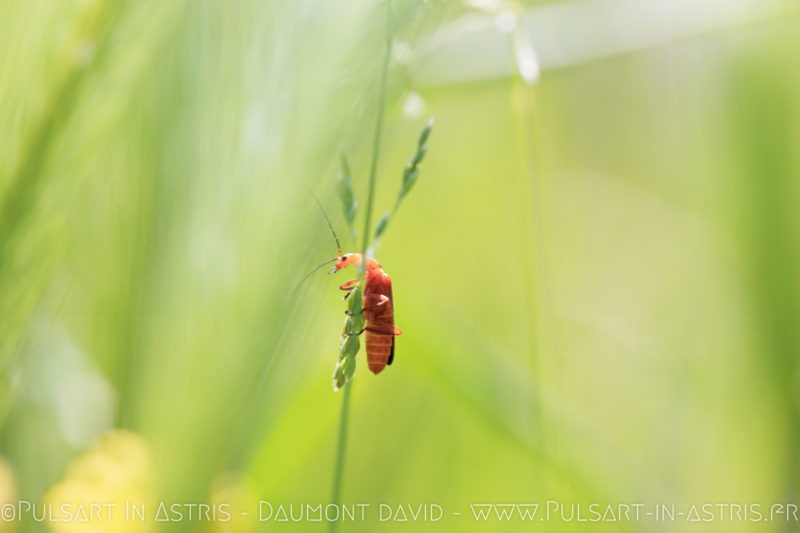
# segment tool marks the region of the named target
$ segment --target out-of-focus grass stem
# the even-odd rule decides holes
[[[29,280],[37,279],[26,269],[24,255],[25,242],[22,237],[29,229],[42,191],[49,180],[54,178],[44,170],[53,147],[80,105],[80,99],[87,79],[94,75],[105,59],[113,29],[124,8],[121,2],[114,5],[108,4],[82,21],[85,29],[82,38],[95,44],[95,54],[91,62],[85,65],[63,58],[62,74],[53,82],[39,119],[27,134],[22,146],[20,162],[10,178],[0,198],[0,296],[0,315],[3,321],[2,337],[0,337],[0,423],[12,405],[12,393],[17,388],[7,381],[11,360],[17,356],[25,324],[32,309],[20,293],[21,284],[19,274],[25,272]],[[35,289],[41,295],[46,287],[46,277],[42,277]],[[39,257],[36,262],[41,263],[45,258]]]

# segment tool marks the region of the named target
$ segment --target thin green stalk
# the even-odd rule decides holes
[[[361,250],[364,258],[366,258],[370,242],[371,231],[371,222],[375,187],[382,134],[388,72],[391,50],[392,29],[391,24],[391,0],[387,0],[386,29],[386,48],[383,61],[375,131],[373,141],[372,155],[368,183],[366,212]],[[347,436],[351,390],[353,385],[352,381],[345,384],[343,392],[339,428],[331,503],[338,505],[340,501],[346,452]],[[335,533],[338,526],[338,520],[330,522],[330,532]],[[364,268],[366,261],[362,261],[360,269]]]
[[[342,408],[339,423],[339,429],[333,487],[331,501],[337,505],[340,501],[343,472],[346,446],[349,412],[348,408],[352,385],[352,381],[343,386],[342,397]],[[335,532],[337,521],[331,522],[330,532]]]
[[[383,64],[377,114],[377,119],[373,142],[372,160],[370,169],[365,217],[362,246],[362,252],[366,254],[369,244],[370,236],[372,235],[371,224],[375,186],[381,139],[384,111],[385,96],[387,83],[389,62],[391,51],[391,1],[387,0],[387,20],[386,47]]]

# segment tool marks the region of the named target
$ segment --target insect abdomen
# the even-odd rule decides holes
[[[394,316],[391,279],[388,275],[381,271],[376,275],[368,277],[364,297],[364,304],[366,319],[365,341],[366,345],[367,360],[370,371],[376,374],[380,373],[387,365],[391,364],[394,356],[395,336],[401,334],[394,324]]]
[[[382,330],[374,330],[368,325],[365,333],[366,337],[366,346],[367,360],[370,371],[377,374],[383,370],[386,365],[390,364],[393,357],[395,337],[393,332],[386,332]]]

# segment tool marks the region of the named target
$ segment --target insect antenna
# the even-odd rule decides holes
[[[339,259],[339,256],[338,256],[324,262],[317,266],[313,269],[300,280],[297,284],[298,286],[306,280],[313,274],[321,268]]]
[[[336,243],[338,252],[337,256],[318,265],[302,278],[297,284],[298,287],[301,284],[322,267],[331,263],[339,259],[342,255],[342,250],[340,242],[331,222],[321,203],[316,196],[312,194],[324,217],[334,239]]]
[[[329,218],[322,205],[316,196],[312,194],[324,217],[330,230],[333,237],[337,245],[338,251],[338,256],[342,256],[342,248],[337,235]],[[318,268],[324,265],[320,265]]]

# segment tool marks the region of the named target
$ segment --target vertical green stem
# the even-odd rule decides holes
[[[366,212],[361,251],[365,259],[370,244],[373,203],[383,125],[389,62],[390,61],[392,32],[391,27],[391,0],[387,0],[386,25],[386,48],[383,61],[378,101],[377,118],[373,141],[372,155],[368,183]],[[343,387],[342,405],[339,423],[337,449],[331,502],[337,506],[340,502],[346,451],[347,435],[349,416],[349,410],[352,382],[348,382]],[[330,522],[330,532],[335,533],[339,524],[338,520]],[[362,269],[367,261],[362,261]]]
[[[536,174],[535,163],[534,121],[533,88],[520,78],[512,84],[511,95],[513,123],[513,148],[515,181],[512,185],[516,191],[515,195],[519,200],[517,211],[519,215],[521,260],[528,274],[523,277],[522,286],[524,296],[521,306],[526,323],[525,334],[525,349],[528,354],[534,383],[532,390],[532,402],[526,404],[526,419],[528,423],[524,430],[536,445],[537,457],[529,479],[533,486],[546,487],[545,469],[541,469],[541,463],[549,461],[544,419],[540,357],[540,340],[536,332],[540,330],[539,308],[544,297],[537,283],[542,242],[543,198],[544,187],[541,177]]]
[[[366,254],[372,233],[371,228],[371,224],[375,186],[381,139],[385,102],[385,97],[388,74],[388,69],[391,51],[391,0],[387,0],[387,14],[386,47],[382,69],[380,90],[379,95],[376,126],[374,134],[372,156],[369,177],[367,196],[367,203],[365,215],[365,222],[362,243],[362,252]]]
[[[337,452],[335,460],[334,480],[331,499],[331,503],[339,504],[340,500],[346,447],[349,412],[349,400],[351,393],[352,383],[347,383],[343,386],[342,395],[342,406],[339,423],[337,447]],[[330,522],[330,531],[335,533],[338,521]]]

